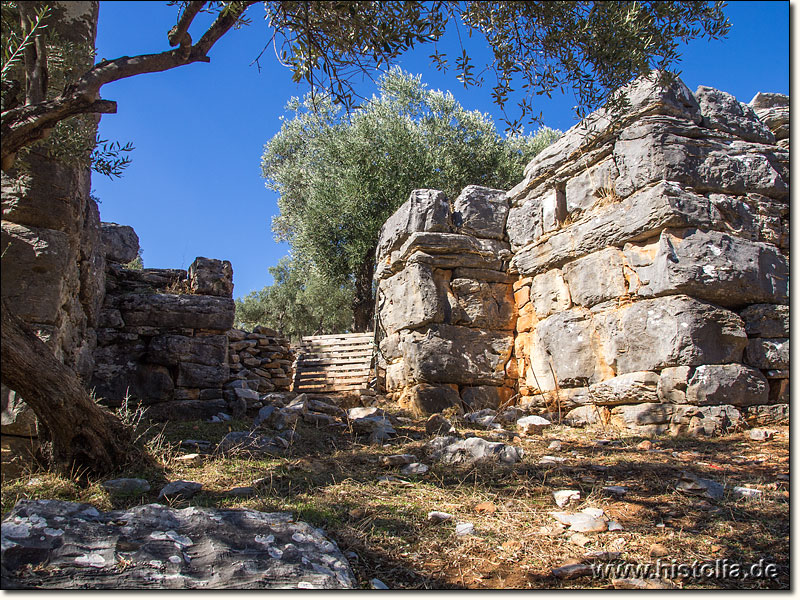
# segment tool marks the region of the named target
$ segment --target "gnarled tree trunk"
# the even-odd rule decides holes
[[[375,249],[372,249],[361,264],[355,278],[355,290],[353,302],[353,332],[363,332],[370,331],[373,325],[374,309],[373,283],[374,265],[374,257]]]
[[[131,460],[142,456],[142,452],[132,445],[131,432],[118,418],[91,400],[74,371],[57,360],[51,351],[7,305],[2,298],[2,328],[1,332],[2,383],[19,393],[34,411],[40,423],[40,436],[49,441],[49,458],[54,466],[68,473],[85,470],[94,474],[112,473]]]

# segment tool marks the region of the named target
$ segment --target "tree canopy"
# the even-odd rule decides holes
[[[292,118],[285,120],[279,133],[266,144],[261,169],[269,187],[279,192],[279,214],[272,222],[277,239],[291,242],[294,254],[309,262],[333,285],[354,284],[354,307],[357,330],[370,327],[374,254],[381,225],[403,203],[414,188],[442,189],[453,200],[463,187],[471,184],[506,189],[520,181],[526,163],[560,134],[545,127],[535,135],[499,135],[489,115],[463,108],[451,94],[429,89],[416,77],[393,68],[378,81],[378,93],[349,115],[328,100],[293,98],[286,107]]]

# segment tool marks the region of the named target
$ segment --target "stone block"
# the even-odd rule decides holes
[[[686,397],[688,403],[698,405],[724,405],[745,406],[768,403],[769,387],[767,380],[760,371],[740,364],[727,364],[725,365],[702,365],[697,367],[688,382]]]
[[[450,306],[451,322],[456,325],[462,325],[474,328],[494,330],[513,330],[516,313],[511,286],[503,283],[492,283],[463,278],[451,280],[450,285],[455,302]]]
[[[120,311],[127,327],[148,326],[158,328],[197,328],[225,332],[233,325],[235,306],[231,298],[185,294],[142,294],[131,293],[121,295],[117,307]]]
[[[463,385],[502,384],[504,380],[504,366],[510,357],[514,341],[513,334],[507,333],[482,331],[463,327],[446,325],[434,325],[424,333],[416,331],[410,332],[404,340],[402,346],[405,369],[405,380],[410,381],[430,383],[453,383]]]
[[[489,386],[477,386],[473,387],[466,387],[461,390],[461,398],[466,405],[468,405],[469,409],[475,411],[488,408],[493,409],[497,409],[507,403],[513,394],[513,390],[507,387]]]
[[[643,284],[638,290],[639,296],[648,297],[672,294],[686,294],[724,306],[739,307],[747,304],[769,302],[779,303],[788,301],[788,262],[775,246],[747,240],[724,233],[694,229],[676,230],[662,230],[657,254],[651,266],[633,267]]]
[[[621,251],[615,248],[607,248],[566,264],[563,268],[563,275],[569,288],[569,295],[573,303],[587,307],[593,306],[602,302],[623,296],[628,292],[623,270],[623,255]]]
[[[16,392],[3,385],[0,388],[0,423],[3,435],[8,435],[30,437],[35,437],[38,435],[36,414],[33,411],[22,399]]]
[[[665,367],[680,366],[697,366],[703,364],[722,364],[741,362],[742,353],[747,341],[743,322],[735,313],[683,295],[640,301],[598,317],[598,335],[604,342],[604,359],[609,364],[615,365],[618,374],[638,371],[658,371]]]
[[[231,299],[234,287],[233,280],[233,270],[230,261],[197,257],[188,270],[187,275],[189,288],[193,294],[217,296]]]
[[[226,364],[211,366],[186,362],[182,362],[178,366],[176,385],[182,387],[213,388],[221,388],[227,380],[229,376],[229,370]]]
[[[610,246],[622,247],[626,243],[639,241],[652,237],[665,228],[698,227],[712,228],[717,220],[717,213],[713,210],[708,198],[684,189],[679,185],[668,181],[662,181],[621,201],[593,214],[591,219],[581,220],[519,250],[511,261],[511,270],[523,276],[534,275],[562,265],[569,260],[575,259]]]
[[[736,429],[743,423],[740,411],[736,407],[729,405],[722,405],[698,407],[687,405],[675,405],[674,412],[670,426],[670,434],[675,435],[687,435],[695,437],[699,435],[711,436],[722,435]]]
[[[700,106],[703,117],[703,126],[719,131],[729,133],[747,141],[763,144],[774,144],[776,140],[774,135],[767,126],[759,118],[752,107],[740,102],[731,94],[706,86],[701,85],[695,90],[694,94]]]
[[[519,206],[510,208],[507,218],[506,230],[512,249],[516,251],[532,242],[536,241],[543,235],[542,206],[542,202],[540,197],[535,197],[527,200]]]
[[[650,371],[627,373],[589,386],[589,393],[590,401],[598,405],[604,405],[608,406],[626,404],[649,403],[659,403],[657,391],[659,380],[659,375]]]
[[[572,304],[569,289],[564,279],[562,271],[558,269],[553,269],[532,278],[530,294],[532,304],[537,317],[543,319],[553,314],[569,309]]]
[[[617,167],[610,157],[570,178],[566,184],[565,191],[566,211],[568,215],[578,215],[590,211],[600,199],[604,198],[614,190],[614,182],[618,175]]]
[[[112,262],[126,264],[137,258],[140,247],[138,236],[132,227],[113,223],[101,222],[102,242],[106,260]]]
[[[788,369],[790,356],[789,351],[789,339],[783,338],[755,338],[749,340],[745,349],[744,356],[744,362],[749,365],[761,369]]]
[[[790,121],[790,105],[788,96],[784,94],[774,93],[765,93],[759,92],[754,97],[749,104],[762,122],[772,131],[775,136],[776,140],[781,140],[788,139],[790,131],[789,127]]]
[[[191,337],[169,334],[163,334],[152,338],[148,346],[146,359],[148,362],[170,366],[174,366],[181,362],[188,362],[210,366],[217,366],[225,363],[228,344],[227,335],[218,335],[195,337]]]
[[[376,260],[379,264],[392,252],[400,247],[413,232],[451,232],[453,228],[449,203],[444,193],[438,190],[420,189],[412,191],[409,198],[384,224],[381,228],[376,253]]]
[[[415,414],[424,415],[429,415],[441,412],[452,407],[459,407],[461,403],[458,392],[449,386],[444,386],[425,384],[417,384],[404,390],[399,403],[404,406],[408,406]]]
[[[770,403],[783,403],[788,404],[790,400],[790,387],[788,378],[783,378],[779,379],[773,379],[769,380],[769,399]]]
[[[789,423],[789,403],[781,403],[779,404],[773,404],[747,407],[745,410],[745,419],[750,426],[779,425]]]
[[[626,426],[663,425],[668,424],[672,418],[675,409],[674,405],[667,403],[641,403],[641,404],[617,406],[611,410],[612,418],[619,418]]]
[[[680,404],[686,403],[686,394],[689,379],[692,373],[692,368],[687,366],[679,366],[677,367],[666,367],[661,371],[657,388],[657,393],[659,401]]]
[[[382,325],[389,334],[405,328],[415,328],[434,323],[443,323],[448,307],[445,290],[446,282],[440,274],[438,283],[434,277],[434,270],[424,264],[412,263],[399,273],[380,282],[379,309]]]
[[[504,231],[509,207],[505,191],[480,186],[470,185],[465,188],[453,203],[453,213],[452,218],[453,224],[460,233],[486,238],[504,239]]]
[[[552,374],[553,370],[561,387],[579,386],[605,378],[591,342],[593,327],[590,313],[582,309],[572,309],[554,314],[538,323],[532,336],[531,343],[525,356],[529,358],[531,373],[526,380],[529,387],[534,387],[537,380],[543,391],[555,389]]]
[[[788,305],[768,304],[754,304],[741,311],[740,315],[745,324],[745,331],[749,337],[778,338],[789,338],[790,321]]]

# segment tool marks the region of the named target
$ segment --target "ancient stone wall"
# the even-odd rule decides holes
[[[191,419],[212,417],[220,413],[241,417],[248,408],[258,408],[259,392],[287,389],[291,380],[284,370],[292,365],[287,343],[273,332],[271,336],[260,332],[249,333],[233,329],[234,312],[232,270],[230,262],[198,257],[188,269],[130,269],[123,266],[138,254],[138,237],[130,227],[104,223],[103,230],[108,265],[106,295],[101,313],[94,373],[90,386],[106,406],[120,406],[127,396],[130,405],[141,404],[148,407],[148,417],[155,419]]]
[[[474,213],[494,224],[493,235],[452,222],[446,199],[438,192],[424,191],[428,203],[411,200],[385,224],[378,253],[380,315],[389,336],[382,342],[388,389],[403,397],[418,395],[419,384],[451,384],[453,393],[436,396],[455,404],[455,387],[465,402],[474,389],[492,389],[491,405],[508,398],[515,387],[521,401],[543,412],[566,414],[574,423],[606,418],[639,433],[716,433],[744,419],[754,422],[773,421],[788,415],[788,98],[760,93],[749,107],[723,92],[702,86],[693,94],[679,80],[665,86],[643,78],[625,89],[630,105],[621,113],[598,110],[530,162],[523,181],[506,195],[487,190]],[[453,216],[463,211],[458,204],[471,196],[466,191],[453,205]],[[507,273],[513,276],[513,309],[510,305]],[[514,328],[513,360],[508,347],[510,325]],[[514,255],[506,270],[509,246]]]
[[[451,405],[464,405],[477,409],[509,401],[513,394],[514,377],[506,372],[512,352],[516,314],[507,268],[511,253],[504,231],[508,203],[503,191],[470,186],[450,205],[442,192],[416,189],[409,199],[383,226],[377,251],[377,306],[381,356],[380,367],[385,370],[386,389],[401,403],[421,412],[435,412]]]

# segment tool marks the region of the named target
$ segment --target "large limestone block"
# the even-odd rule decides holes
[[[620,90],[627,97],[628,105],[624,113],[620,114],[604,108],[591,114],[534,158],[525,168],[525,180],[508,194],[512,197],[529,186],[546,177],[564,163],[578,161],[587,149],[597,145],[610,137],[619,125],[635,121],[645,115],[657,114],[662,115],[670,115],[696,123],[700,123],[702,119],[700,108],[691,91],[677,78],[671,82],[660,81],[660,73],[655,72],[649,75],[641,77]]]
[[[628,291],[623,271],[623,255],[621,251],[615,248],[608,248],[566,264],[563,268],[564,277],[569,287],[569,293],[573,303],[587,307],[593,306],[602,302],[624,296]]]
[[[77,234],[83,217],[84,205],[88,198],[90,186],[90,172],[84,169],[77,169],[31,153],[25,158],[31,168],[29,174],[20,173],[12,176],[3,171],[2,176],[2,219],[30,227],[58,230],[70,234]]]
[[[412,263],[397,274],[380,282],[379,309],[381,322],[387,333],[392,334],[401,329],[419,327],[432,323],[443,323],[448,306],[445,289],[446,283],[440,275],[438,284],[434,277],[434,270],[426,264]]]
[[[782,176],[784,169],[781,163],[788,159],[788,153],[774,146],[766,146],[734,139],[708,136],[699,128],[688,128],[666,117],[651,117],[638,122],[622,131],[614,147],[614,158],[620,175],[616,183],[616,191],[623,196],[662,180],[674,181],[702,192],[718,192],[736,194],[757,193],[781,199],[788,195],[788,183]]]
[[[402,344],[407,381],[431,383],[453,383],[464,385],[502,384],[505,376],[504,367],[511,355],[514,339],[511,333],[483,331],[464,327],[445,325],[434,325],[426,332],[410,332],[405,338]]]
[[[607,197],[614,189],[614,183],[618,175],[618,171],[612,157],[610,157],[585,170],[568,180],[565,187],[566,211],[568,215],[579,214],[592,210],[598,201]]]
[[[494,239],[484,239],[461,234],[418,232],[410,235],[399,249],[391,253],[376,269],[375,279],[383,279],[399,271],[411,262],[425,263],[432,267],[448,269],[463,268],[476,268],[494,270],[504,270],[503,261],[510,259],[511,255],[508,242]]]
[[[62,307],[70,296],[78,293],[77,282],[68,277],[72,263],[77,257],[67,234],[60,231],[25,226],[3,221],[1,241],[3,256],[0,277],[2,281],[2,295],[23,321],[44,324],[56,324],[60,321]]]
[[[613,405],[647,403],[656,403],[660,401],[657,392],[659,380],[659,375],[650,371],[627,373],[589,386],[590,401],[599,405]]]
[[[173,328],[189,328],[226,331],[233,326],[235,306],[231,298],[185,294],[141,294],[131,293],[120,296],[116,303],[127,327],[138,327],[143,326]]]
[[[424,415],[429,415],[441,412],[449,408],[460,406],[460,399],[458,391],[447,385],[434,385],[423,383],[405,389],[399,401],[402,406],[408,406],[415,414]]]
[[[700,435],[713,436],[722,435],[731,431],[741,425],[742,419],[740,411],[736,407],[729,405],[721,405],[697,407],[689,405],[676,405],[669,430],[672,435],[688,435],[695,436]]]
[[[667,431],[675,409],[675,405],[658,403],[644,403],[640,404],[617,406],[611,410],[611,422],[635,433],[646,435],[658,435]]]
[[[400,247],[406,240],[410,234],[417,232],[452,232],[452,226],[450,206],[444,193],[438,190],[420,189],[412,191],[408,200],[385,222],[380,231],[376,254],[376,260],[379,264],[386,255]]]
[[[507,217],[506,230],[512,249],[515,251],[540,238],[543,232],[542,197],[536,196],[527,199],[518,206],[510,208]]]
[[[225,297],[232,297],[233,289],[233,270],[230,261],[197,257],[188,270],[188,285],[193,294],[198,294]]]
[[[90,386],[94,391],[103,404],[110,406],[120,406],[126,397],[130,397],[133,401],[148,405],[172,400],[175,386],[171,375],[166,366],[134,362],[119,364],[102,363],[98,361]]]
[[[169,334],[163,334],[152,338],[148,346],[146,360],[151,363],[174,366],[181,362],[190,362],[210,366],[217,366],[226,362],[228,340],[226,335],[218,335],[191,337]]]
[[[790,109],[789,96],[777,93],[766,93],[758,92],[751,101],[750,105],[760,119],[773,133],[778,141],[789,138]]]
[[[572,305],[569,289],[564,279],[562,271],[558,269],[553,269],[535,276],[531,281],[530,296],[535,313],[538,318],[543,319],[555,313],[569,309]]]
[[[703,116],[703,126],[716,130],[732,134],[747,141],[765,144],[775,144],[775,136],[770,130],[758,117],[752,107],[740,102],[731,94],[706,86],[700,85],[693,94],[699,103]]]
[[[524,276],[533,275],[561,265],[569,260],[583,256],[610,246],[620,247],[629,242],[639,241],[654,236],[666,227],[699,227],[712,228],[717,220],[717,213],[712,208],[708,199],[671,182],[663,181],[593,214],[588,219],[582,220],[518,251],[511,262],[511,270]]]
[[[687,402],[691,404],[702,405],[719,405],[724,404],[738,406],[747,406],[767,403],[769,398],[769,386],[767,381],[760,371],[740,364],[729,364],[725,365],[702,365],[697,367],[688,382],[686,394]]]
[[[474,328],[494,330],[513,330],[516,314],[511,284],[493,283],[479,281],[472,279],[459,278],[451,280],[450,287],[456,302],[451,308],[452,324],[462,325]]]
[[[456,199],[453,206],[454,211],[452,216],[453,224],[459,232],[477,237],[503,239],[506,220],[509,208],[505,191],[472,185],[466,187]]]
[[[754,304],[744,309],[740,314],[741,317],[745,323],[745,330],[749,337],[777,338],[788,338],[790,329],[789,305],[763,304]]]
[[[689,379],[692,373],[692,368],[687,366],[666,367],[661,371],[657,388],[657,393],[659,401],[680,404],[686,403],[686,394]]]
[[[531,363],[532,376],[528,378],[531,388],[538,382],[541,390],[554,390],[552,371],[554,371],[560,386],[578,386],[603,379],[605,374],[592,345],[593,325],[590,313],[584,309],[573,309],[554,314],[538,323],[532,337],[532,342],[527,355]]]
[[[135,231],[132,227],[115,223],[101,222],[102,239],[106,260],[110,262],[121,263],[125,264],[131,262],[138,256],[139,248],[139,238]]]
[[[790,356],[789,351],[789,339],[783,338],[756,338],[748,340],[744,355],[744,363],[760,369],[788,369]]]
[[[723,194],[709,194],[709,199],[720,216],[716,229],[750,240],[769,243],[782,248],[788,248],[788,223],[789,207],[787,203],[757,194],[749,194],[745,196],[734,196]]]
[[[658,371],[665,367],[741,362],[742,353],[747,341],[743,322],[735,313],[683,295],[640,301],[598,317],[598,334],[604,341],[605,361],[616,366],[617,374],[638,371]]]
[[[321,530],[294,519],[290,513],[265,513],[252,510],[205,508],[195,506],[179,509],[159,504],[150,504],[102,513],[90,505],[54,500],[21,500],[2,521],[3,586],[52,589],[231,589],[350,589],[358,587],[348,562],[336,544],[327,538]]]
[[[637,275],[644,285],[638,289],[639,296],[648,297],[670,294],[686,294],[724,306],[737,307],[752,303],[767,302],[788,302],[788,284],[789,272],[786,258],[772,245],[754,242],[719,232],[694,229],[662,231],[657,253],[652,265],[635,268]]]
[[[467,404],[471,410],[479,410],[487,408],[495,409],[505,405],[510,399],[513,393],[512,388],[493,386],[464,387],[461,392],[461,398],[465,404]]]
[[[229,376],[229,367],[225,364],[215,365],[211,366],[185,362],[181,362],[178,366],[178,374],[175,382],[177,386],[189,388],[222,388]]]

